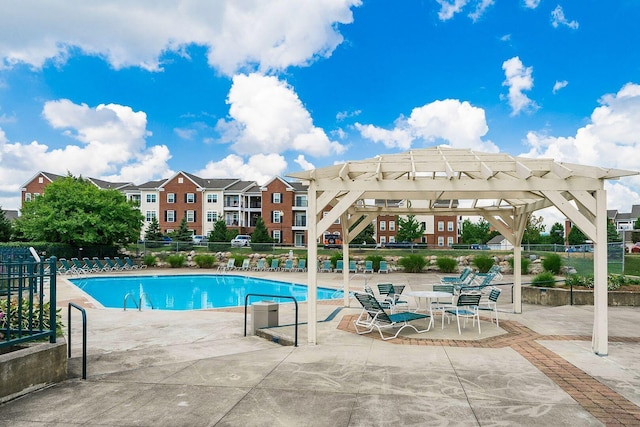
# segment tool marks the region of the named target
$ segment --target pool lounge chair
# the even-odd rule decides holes
[[[229,258],[226,265],[220,266],[218,268],[218,272],[225,272],[230,271],[236,269],[235,264],[235,258]]]
[[[463,271],[457,276],[448,276],[442,277],[440,278],[440,282],[444,284],[451,283],[462,283],[466,282],[470,275],[473,271],[470,267],[464,267]]]
[[[382,340],[387,340],[395,338],[406,328],[412,328],[415,332],[420,333],[429,331],[432,326],[433,322],[429,315],[420,313],[406,312],[387,314],[376,298],[367,293],[355,293],[354,295],[363,307],[363,310],[359,316],[354,322],[354,326],[358,334],[364,334],[372,332],[374,329],[378,330]],[[408,322],[421,319],[428,319],[426,329],[419,329]],[[390,336],[385,336],[382,330],[398,328],[394,335]]]
[[[272,259],[271,265],[268,269],[267,267],[267,271],[278,271],[280,270],[279,263],[280,263],[279,259]]]
[[[95,265],[96,265],[103,271],[114,271],[118,269],[113,267],[112,267],[103,262],[97,257],[93,257],[93,261]]]
[[[266,260],[264,259],[259,259],[257,262],[256,266],[252,269],[255,271],[265,271],[266,269]]]
[[[129,268],[130,266],[130,269],[140,269],[148,267],[144,264],[138,264],[134,263],[132,259],[130,257],[126,256],[125,258],[124,256],[124,261]]]
[[[113,257],[114,261],[118,266],[121,270],[131,270],[134,268],[132,268],[123,262],[119,257],[115,256]]]
[[[386,261],[380,261],[380,263],[378,273],[384,273],[388,274],[389,272],[388,265]]]
[[[373,273],[373,261],[367,260],[364,265],[363,272],[365,274],[369,272],[369,273]]]
[[[60,258],[59,260],[61,264],[61,268],[57,270],[63,273],[73,275],[85,274],[88,272],[85,270],[79,270],[74,266],[70,264],[68,260],[64,258]]]
[[[285,259],[285,264],[282,268],[281,270],[283,271],[292,272],[293,270],[293,260],[289,259],[287,259],[286,261]]]
[[[319,268],[319,272],[332,272],[331,260],[324,260],[322,263],[321,267]]]
[[[90,271],[97,272],[101,272],[105,271],[104,269],[96,264],[90,259],[87,257],[83,257],[83,261]]]
[[[82,263],[79,259],[74,257],[75,258],[71,258],[74,268],[78,271],[87,273],[92,272],[97,272],[97,270],[93,270],[87,266],[88,265]]]
[[[107,265],[114,271],[121,271],[122,269],[116,264],[114,260],[110,259],[109,257],[105,257],[104,260]]]
[[[299,259],[297,265],[294,269],[294,271],[301,272],[305,272],[306,270],[306,259],[302,258],[303,259]]]
[[[352,273],[356,273],[357,271],[357,265],[356,261],[349,261],[349,272]]]
[[[243,261],[242,265],[237,269],[239,270],[246,271],[250,270],[250,260],[249,258],[245,258]]]
[[[337,260],[336,263],[336,267],[334,271],[338,273],[343,271],[343,268],[344,264],[343,260]]]

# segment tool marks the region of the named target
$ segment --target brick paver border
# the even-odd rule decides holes
[[[453,347],[497,348],[510,347],[519,353],[572,397],[582,407],[607,426],[625,425],[634,426],[640,425],[640,408],[632,402],[537,342],[537,340],[591,340],[591,336],[555,335],[540,334],[513,320],[501,320],[499,326],[508,333],[502,335],[475,340],[437,339],[406,337],[401,336],[385,342],[396,344]],[[336,328],[341,330],[356,333],[353,323],[359,315],[344,315]],[[609,337],[610,342],[640,343],[640,338],[632,337]],[[379,334],[373,332],[369,337],[380,340]]]

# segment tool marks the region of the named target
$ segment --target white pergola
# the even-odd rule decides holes
[[[317,238],[339,219],[342,227],[344,260],[349,258],[349,242],[379,215],[449,215],[482,216],[513,245],[515,259],[521,259],[521,244],[527,221],[532,213],[544,208],[555,206],[594,242],[594,319],[592,349],[596,354],[606,355],[608,351],[607,286],[607,226],[605,180],[638,174],[638,172],[557,162],[551,159],[534,159],[510,156],[506,154],[477,152],[466,149],[435,147],[388,155],[295,173],[288,175],[308,185],[308,256],[310,268],[317,258]],[[317,269],[308,268],[308,343],[317,344]],[[519,262],[514,262],[514,311],[521,314],[521,268]],[[367,200],[405,200],[401,205],[387,205],[367,204]],[[349,270],[344,268],[345,306],[349,306]]]

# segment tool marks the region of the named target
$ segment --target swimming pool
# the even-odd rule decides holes
[[[125,295],[129,294],[137,304],[144,293],[143,308],[151,309],[151,303],[155,309],[170,310],[188,310],[244,306],[245,296],[250,293],[294,296],[298,302],[307,300],[307,286],[291,283],[234,275],[175,275],[159,276],[144,276],[97,277],[68,279],[73,283],[105,307],[114,308],[123,308]],[[336,289],[318,288],[317,299],[330,299],[336,293]],[[260,297],[250,298],[250,303],[264,299]],[[135,308],[133,303],[129,298],[127,304],[128,308]],[[293,302],[289,299],[282,299],[278,302]]]

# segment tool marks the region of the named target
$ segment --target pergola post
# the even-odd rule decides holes
[[[595,220],[596,230],[596,237],[594,240],[594,320],[592,342],[592,348],[593,352],[604,357],[608,354],[608,299],[607,278],[608,274],[607,255],[608,250],[607,237],[606,190],[596,190],[595,195],[597,212]]]
[[[349,247],[350,239],[348,226],[347,221],[347,215],[343,214],[341,217],[341,224],[343,248],[343,279],[344,301],[344,306],[347,307],[349,306],[349,256]]]
[[[307,221],[308,227],[308,282],[307,299],[308,319],[307,323],[308,331],[308,343],[313,344],[317,344],[317,274],[318,270],[317,265],[318,260],[317,237],[317,226],[318,220],[316,212],[317,208],[317,194],[315,181],[310,181],[308,189],[308,212],[309,220]]]

